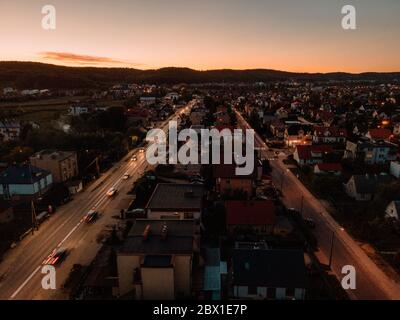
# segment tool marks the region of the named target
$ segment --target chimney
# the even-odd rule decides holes
[[[149,234],[151,230],[151,226],[149,225],[147,225],[142,235],[143,237],[143,241],[146,241],[148,238]]]
[[[166,240],[167,239],[168,231],[168,227],[166,223],[164,223],[161,230],[161,236],[162,240]]]

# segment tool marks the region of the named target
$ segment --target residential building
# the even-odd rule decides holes
[[[391,177],[388,175],[371,175],[365,174],[367,175],[353,175],[345,185],[344,183],[344,187],[346,194],[357,201],[368,201],[372,200],[380,185],[391,182]]]
[[[226,201],[225,205],[226,209],[226,219],[227,229],[230,233],[243,231],[247,233],[254,232],[258,234],[272,234],[276,216],[275,206],[272,200],[248,201],[232,200],[230,201]]]
[[[204,188],[202,185],[192,184],[160,183],[156,187],[146,206],[147,217],[150,219],[191,219],[200,220],[202,211],[203,203]]]
[[[30,157],[30,163],[34,166],[51,172],[55,183],[60,183],[65,182],[77,176],[79,172],[78,171],[78,166],[77,153],[70,151],[47,150],[43,150]]]
[[[395,178],[400,179],[400,161],[391,161],[390,164],[390,174],[395,177]]]
[[[400,214],[400,201],[398,200],[396,201],[391,201],[388,205],[385,211],[385,217],[388,218],[392,218],[398,220],[399,220]]]
[[[342,172],[342,167],[340,163],[319,163],[314,166],[314,173],[317,174],[329,174],[340,175]]]
[[[324,158],[327,154],[334,152],[332,146],[328,145],[297,145],[295,151],[293,155],[294,160],[301,166],[306,165],[313,165],[324,162]]]
[[[153,104],[157,102],[157,98],[153,96],[143,96],[141,97],[140,98],[140,103],[147,105],[149,105]]]
[[[21,126],[19,122],[18,121],[10,120],[0,120],[0,141],[7,142],[5,141],[10,141],[19,139],[21,130]]]
[[[126,109],[125,115],[127,119],[128,124],[138,124],[147,125],[149,122],[150,118],[150,114],[148,110],[147,109],[139,108],[131,108],[127,110]]]
[[[312,127],[313,126],[296,123],[287,126],[285,130],[284,136],[285,144],[289,147],[293,147],[299,144],[311,144],[312,140]]]
[[[11,166],[2,172],[0,174],[0,194],[6,199],[24,199],[29,200],[36,199],[46,193],[53,185],[53,178],[51,172],[29,165],[24,165],[20,166]]]
[[[264,249],[235,249],[233,253],[232,269],[232,281],[234,297],[240,299],[272,299],[281,300],[288,299],[305,300],[307,284],[306,269],[304,259],[304,253],[300,250],[292,250]]]
[[[75,103],[69,107],[69,115],[74,116],[79,116],[83,114],[86,114],[98,111],[105,111],[109,108],[108,107],[102,106],[98,106],[94,104],[88,103]]]
[[[313,135],[313,143],[334,144],[345,144],[347,136],[347,130],[343,128],[335,127],[315,127]]]
[[[400,122],[395,124],[394,123],[393,134],[393,135],[398,136],[400,136]]]
[[[119,289],[119,296],[131,293],[135,300],[172,300],[178,298],[187,298],[191,297],[193,253],[198,249],[198,240],[195,234],[193,220],[159,220],[137,219],[129,232],[125,242],[117,253],[117,262]]]
[[[389,141],[392,134],[392,131],[389,129],[381,128],[377,128],[379,129],[369,129],[366,135],[365,136],[373,141],[377,141],[382,140]]]
[[[7,223],[13,220],[14,217],[14,213],[13,208],[9,202],[2,199],[0,199],[0,224],[5,223]]]
[[[213,176],[216,182],[216,188],[218,193],[225,194],[231,194],[237,192],[243,192],[247,198],[251,197],[254,194],[256,174],[256,171],[249,175],[236,175],[236,165],[232,164],[219,164],[213,166]]]
[[[365,163],[369,165],[380,164],[386,164],[397,159],[398,146],[392,143],[380,140],[381,141],[373,141],[363,138],[361,138],[358,142],[347,141],[346,145],[346,149],[345,153],[344,158],[356,160],[357,159],[361,160]]]

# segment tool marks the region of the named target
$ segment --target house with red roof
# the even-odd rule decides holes
[[[341,174],[343,169],[340,163],[319,163],[314,166],[314,173],[317,174],[332,174],[339,175]]]
[[[392,136],[392,131],[389,129],[382,128],[379,128],[375,129],[369,129],[366,135],[365,136],[370,139],[374,141],[385,140],[385,141],[389,141],[391,136]]]
[[[272,200],[250,201],[230,200],[232,201],[226,201],[225,205],[226,209],[226,223],[228,232],[240,231],[254,231],[258,234],[268,234],[272,233],[276,218],[276,209]]]
[[[326,127],[318,126],[314,128],[313,139],[313,143],[323,143],[340,144],[344,144],[346,143],[347,135],[347,131],[346,129],[333,126],[331,127]]]
[[[329,145],[297,145],[295,151],[293,155],[294,160],[301,166],[306,165],[313,165],[324,162],[324,157],[328,154],[333,152],[333,147]]]

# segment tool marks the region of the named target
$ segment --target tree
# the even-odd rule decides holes
[[[11,164],[20,164],[25,162],[30,159],[29,158],[34,152],[33,148],[21,146],[14,147],[7,155],[2,158],[7,162]]]

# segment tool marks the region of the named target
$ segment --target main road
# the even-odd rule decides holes
[[[73,264],[87,265],[92,261],[101,246],[101,237],[109,230],[118,223],[117,217],[121,209],[125,209],[133,198],[127,194],[133,183],[144,173],[148,166],[145,156],[139,149],[135,149],[126,156],[86,190],[80,193],[69,203],[59,208],[56,213],[41,225],[39,230],[23,239],[17,246],[6,253],[0,265],[0,299],[30,300],[49,299],[63,299],[67,298],[60,288],[68,276]],[[42,262],[52,251],[58,248],[67,248],[69,253],[64,262],[56,268],[56,290],[44,290],[41,284],[44,274],[42,274]],[[180,110],[160,125],[162,130],[167,133],[169,121],[176,121],[181,114],[188,112],[193,105],[191,101],[186,107]],[[87,224],[81,220],[90,209],[96,209],[100,214],[99,218],[92,224]],[[106,194],[111,187],[116,187],[118,192],[114,197],[110,198]],[[127,181],[123,179],[125,172],[131,176]],[[133,155],[137,156],[137,161],[130,161]]]
[[[316,253],[320,261],[325,264],[329,264],[329,258],[332,252],[332,263],[331,268],[337,279],[341,282],[345,274],[341,273],[344,266],[354,266],[356,273],[356,289],[350,289],[346,290],[350,298],[354,299],[383,300],[391,299],[396,300],[400,299],[400,285],[385,274],[368,256],[343,228],[333,219],[326,208],[299,180],[283,163],[283,158],[281,155],[277,160],[270,161],[272,169],[272,179],[275,185],[282,186],[283,202],[286,207],[299,209],[302,207],[302,213],[304,218],[311,218],[316,222],[315,235],[318,241],[319,251]],[[270,151],[261,137],[255,132],[255,146],[260,149],[264,157],[271,158]],[[238,127],[244,128],[251,128],[247,122],[237,110]]]

